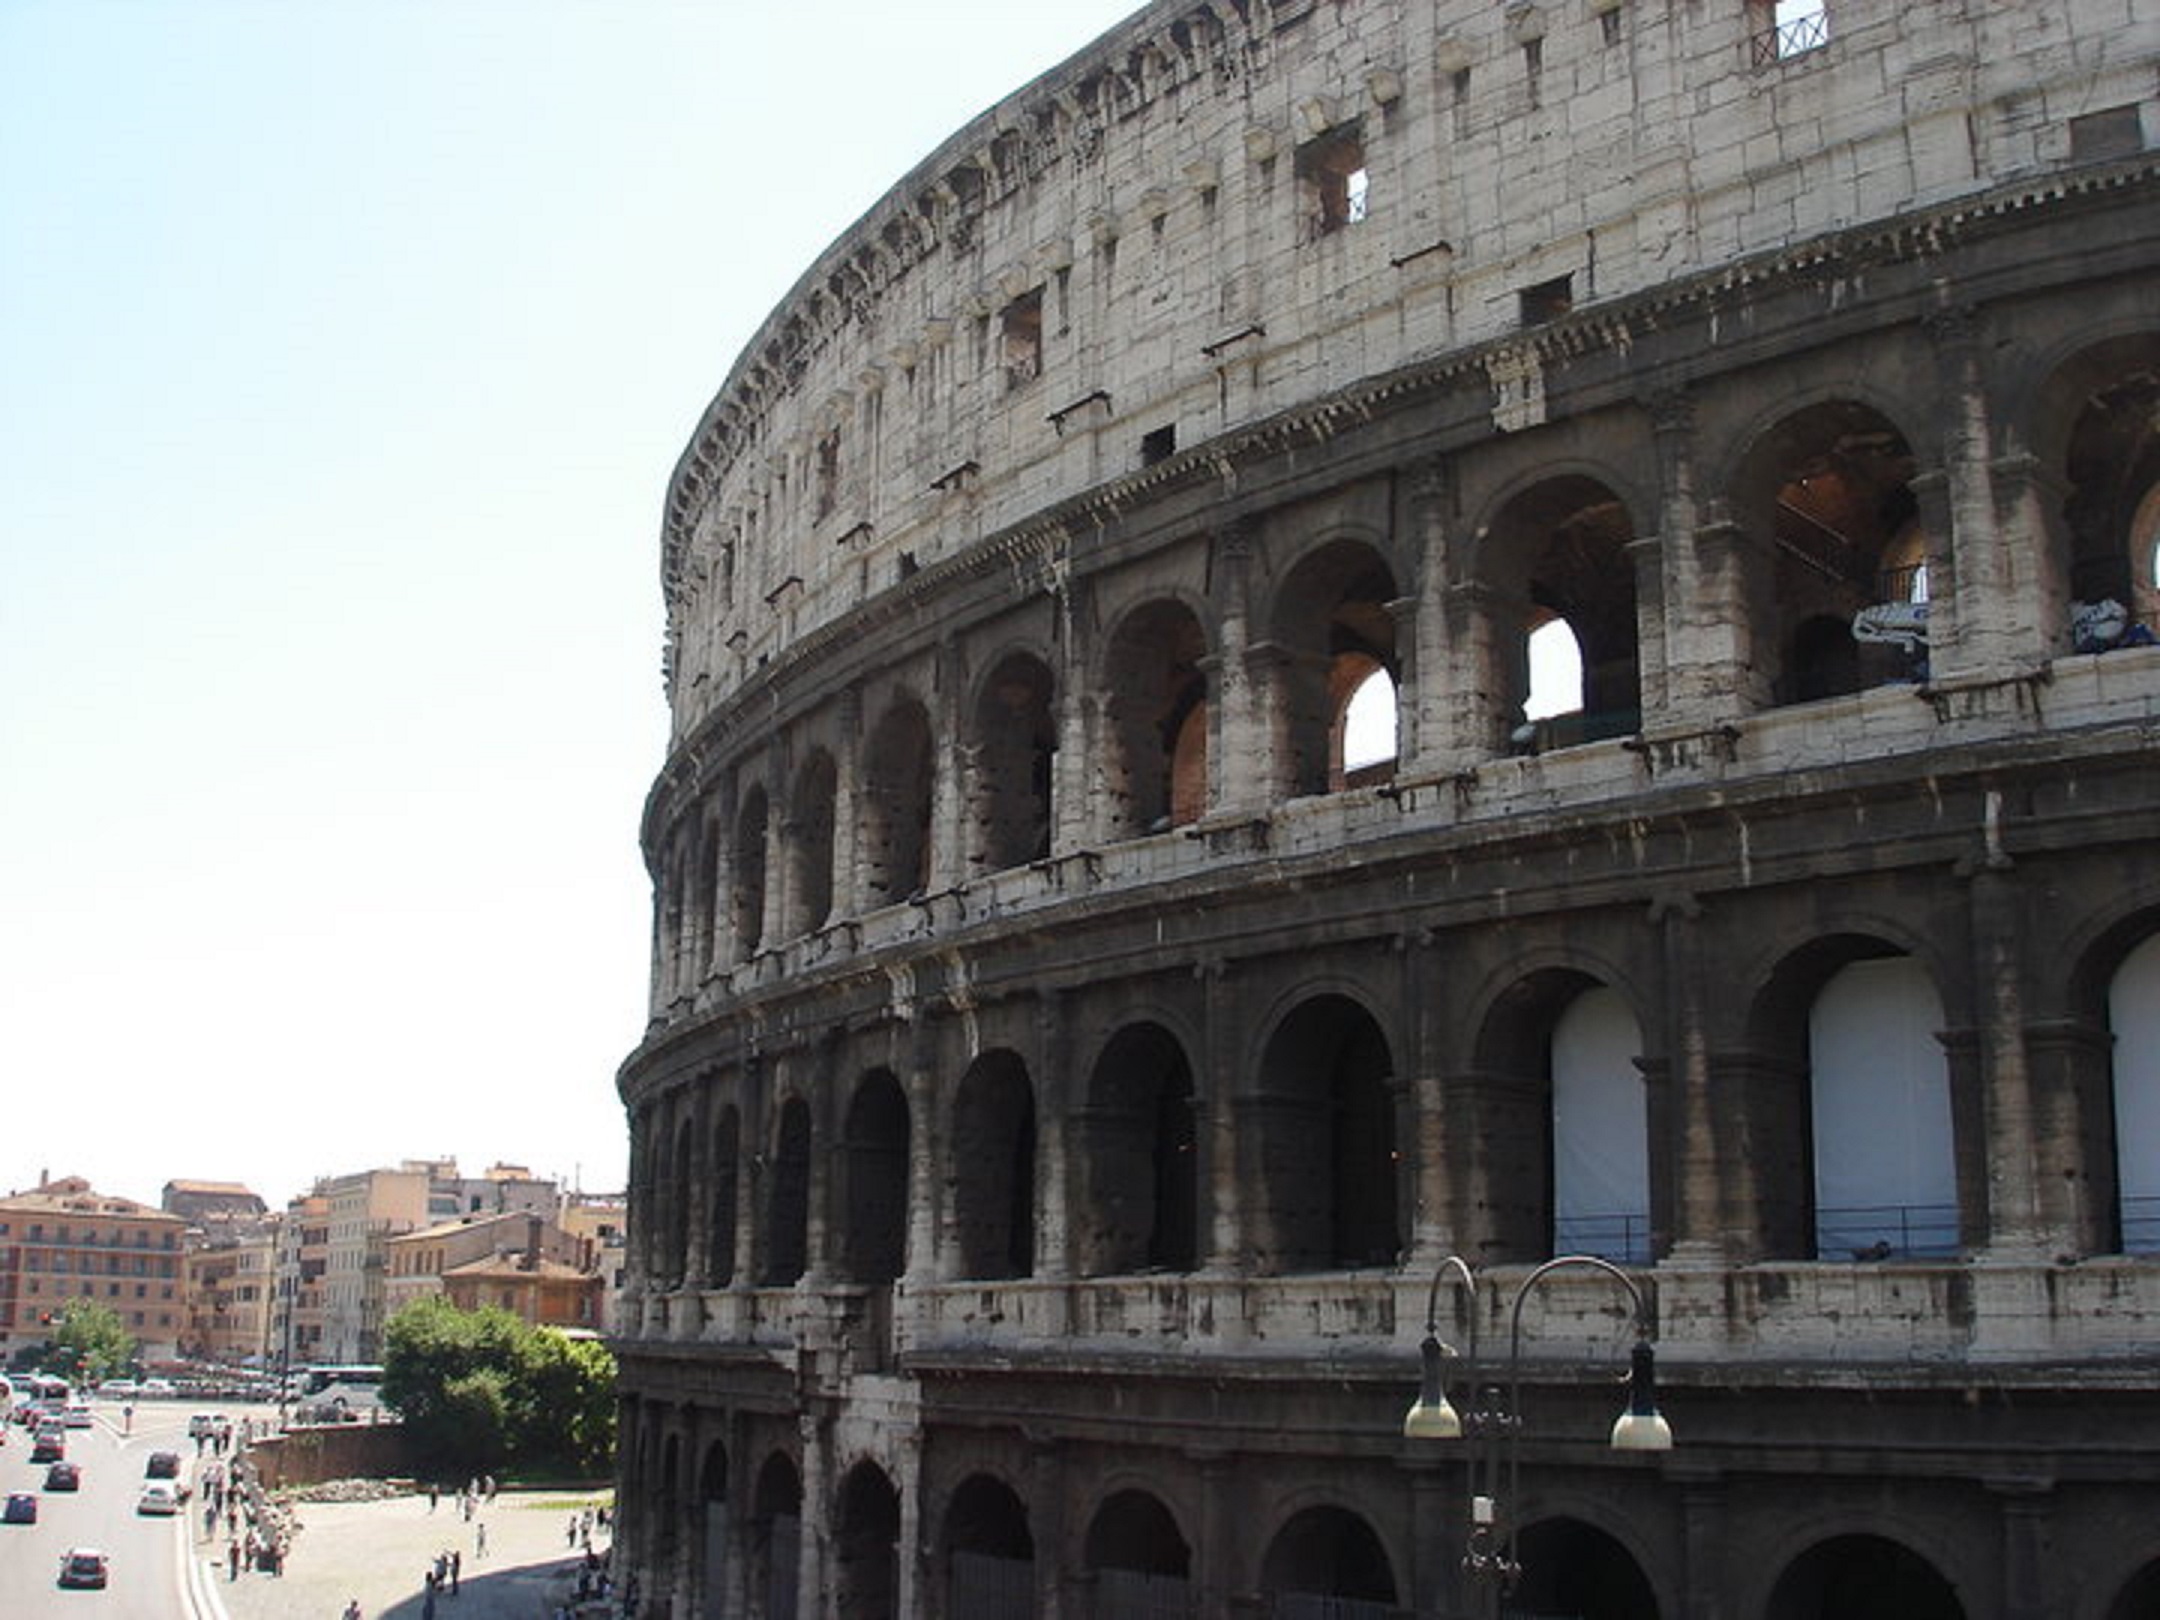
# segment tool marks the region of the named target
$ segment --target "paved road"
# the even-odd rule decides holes
[[[86,1620],[173,1620],[183,1614],[184,1533],[179,1519],[137,1517],[135,1507],[150,1450],[177,1449],[192,1460],[193,1444],[183,1439],[188,1411],[175,1407],[140,1407],[129,1434],[119,1407],[93,1402],[94,1427],[68,1431],[68,1457],[82,1466],[82,1489],[74,1494],[44,1492],[45,1465],[30,1465],[28,1431],[13,1425],[0,1449],[0,1492],[33,1491],[40,1499],[40,1519],[35,1526],[0,1525],[0,1615],[27,1620],[82,1616]],[[60,1590],[55,1579],[62,1553],[76,1545],[96,1545],[111,1554],[112,1584],[103,1592]]]

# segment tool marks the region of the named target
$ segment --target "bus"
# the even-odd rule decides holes
[[[311,1365],[301,1372],[298,1394],[301,1417],[333,1422],[355,1421],[381,1407],[380,1387],[384,1368],[374,1364]]]

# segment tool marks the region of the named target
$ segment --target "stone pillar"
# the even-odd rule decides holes
[[[2000,794],[1990,789],[1985,797],[1984,851],[1968,871],[1979,1089],[1984,1126],[1989,1251],[1998,1257],[2046,1259],[2075,1245],[2075,1233],[2042,1222],[2038,1201],[2042,1165],[2024,1037],[2020,898],[2008,855],[2000,848]]]
[[[1410,1568],[1409,1581],[1412,1613],[1420,1620],[1434,1620],[1453,1611],[1452,1595],[1460,1559],[1459,1526],[1453,1523],[1449,1507],[1452,1496],[1447,1481],[1456,1448],[1445,1442],[1406,1442],[1422,1448],[1418,1462],[1408,1465],[1411,1503]],[[1437,1450],[1440,1457],[1425,1454]]]
[[[1238,1275],[1245,1271],[1244,1210],[1239,1177],[1237,1073],[1242,1044],[1237,990],[1229,962],[1215,957],[1199,965],[1203,991],[1203,1017],[1207,1035],[1201,1091],[1194,1098],[1196,1149],[1199,1159],[1196,1178],[1207,1199],[1204,1268],[1212,1273]]]
[[[1928,542],[1931,678],[1936,681],[2036,665],[2045,657],[2038,640],[2062,618],[2045,623],[2035,616],[2029,589],[2037,571],[2014,556],[1997,517],[1990,463],[1992,435],[1983,372],[1982,336],[1977,312],[1966,305],[1940,309],[1922,322],[1933,349],[1942,490],[1939,499],[1922,503]]]
[[[806,1213],[804,1286],[816,1289],[829,1288],[839,1277],[838,1251],[844,1239],[844,1213],[839,1206],[844,1179],[843,1156],[846,1150],[839,1123],[844,1114],[849,1079],[840,1072],[845,1028],[828,1024],[803,1059],[812,1069],[811,1083],[807,1089],[811,1111],[810,1183]]]
[[[2070,544],[2062,514],[2068,488],[2034,457],[2016,453],[1995,459],[1988,470],[1997,518],[1996,537],[2010,583],[2007,590],[1988,604],[2009,621],[2003,631],[2006,663],[2041,663],[2069,648],[2069,607],[2076,583],[2069,577]]]
[[[1038,1211],[1035,1276],[1056,1282],[1072,1276],[1072,1248],[1069,1214],[1074,1206],[1068,1192],[1073,1142],[1072,1072],[1066,994],[1044,987],[1036,997],[1037,1052],[1032,1069],[1036,1079],[1038,1131],[1039,1177],[1036,1200]]]
[[[936,1041],[925,1010],[917,1004],[908,1008],[913,1020],[904,1034],[905,1068],[903,1078],[910,1114],[908,1228],[905,1281],[910,1291],[926,1287],[944,1270],[937,1241],[942,1203],[939,1162],[947,1127],[939,1109]]]
[[[1989,1478],[1985,1486],[1997,1498],[2001,1516],[2002,1604],[1999,1612],[2004,1620],[2065,1620],[2073,1606],[2058,1589],[2065,1583],[2052,1579],[2048,1551],[2054,1502],[2053,1482],[2039,1477]]]
[[[837,1505],[830,1452],[830,1425],[814,1404],[805,1403],[797,1418],[802,1455],[802,1508],[797,1571],[797,1613],[801,1620],[823,1620],[832,1613],[832,1594],[827,1588],[828,1542]]]
[[[1713,1088],[1703,993],[1710,970],[1698,947],[1699,905],[1692,896],[1653,904],[1649,919],[1660,935],[1664,985],[1666,1063],[1672,1130],[1662,1141],[1669,1153],[1671,1259],[1706,1264],[1721,1263],[1733,1252],[1724,1203],[1723,1168],[1728,1158],[1721,1150],[1718,1101]]]
[[[1456,493],[1451,462],[1434,456],[1416,464],[1408,474],[1402,520],[1407,538],[1406,550],[1416,567],[1414,613],[1397,615],[1397,622],[1411,625],[1398,702],[1400,721],[1398,775],[1419,776],[1468,768],[1491,751],[1483,746],[1467,751],[1458,715],[1464,697],[1452,659],[1451,631],[1460,628],[1450,610],[1448,575]]]
[[[1519,716],[1519,707],[1511,696],[1499,656],[1497,617],[1500,595],[1481,581],[1470,580],[1446,586],[1442,599],[1442,659],[1447,675],[1424,712],[1441,741],[1426,755],[1431,769],[1444,772],[1468,771],[1502,751],[1509,728]]]
[[[1227,1454],[1210,1451],[1191,1458],[1199,1479],[1199,1507],[1198,1544],[1194,1550],[1192,1593],[1197,1613],[1204,1618],[1229,1615],[1236,1594],[1234,1585],[1237,1548],[1246,1538],[1247,1527],[1231,1498],[1238,1488],[1238,1477]]]
[[[1683,1566],[1681,1574],[1682,1598],[1679,1612],[1691,1620],[1725,1620],[1723,1554],[1728,1542],[1726,1487],[1714,1470],[1698,1474],[1690,1474],[1680,1481],[1680,1493]]]
[[[922,1530],[922,1507],[921,1429],[917,1426],[901,1437],[896,1446],[896,1478],[893,1482],[899,1498],[899,1522],[894,1549],[895,1577],[895,1615],[908,1616],[937,1613],[936,1605],[925,1607],[921,1591],[930,1579]]]
[[[1040,1620],[1068,1620],[1063,1579],[1066,1554],[1065,1489],[1061,1451],[1057,1441],[1045,1439],[1031,1442],[1028,1449],[1028,1498],[1031,1534],[1034,1542],[1036,1607]],[[1085,1609],[1074,1606],[1069,1620],[1085,1620]]]
[[[966,677],[965,661],[949,640],[937,649],[936,693],[931,721],[932,798],[928,890],[961,887],[970,873],[963,822],[970,805],[957,752],[966,732],[962,715],[962,690]]]
[[[1205,662],[1210,682],[1210,813],[1264,814],[1276,796],[1277,766],[1268,719],[1266,689],[1254,679],[1250,628],[1249,572],[1257,525],[1252,518],[1238,517],[1223,525],[1215,534],[1213,552],[1214,595],[1218,610],[1217,641],[1213,657]]]
[[[859,866],[862,751],[862,702],[860,689],[851,685],[840,694],[833,813],[832,884],[833,888],[831,916],[837,920],[859,915],[863,890]]]
[[[2040,1164],[2040,1216],[2043,1226],[2069,1235],[2070,1253],[2081,1256],[2118,1251],[2120,1183],[2115,1151],[2112,1082],[2112,1034],[2104,1027],[2068,1019],[2028,1023],[2025,1034]]]
[[[1768,578],[1771,572],[1765,542],[1752,537],[1714,500],[1690,538],[1685,599],[1676,583],[1668,602],[1668,703],[1673,713],[1709,721],[1770,706],[1775,694],[1764,659],[1757,655],[1757,636],[1776,624]]]
[[[1411,1214],[1407,1268],[1414,1278],[1427,1278],[1457,1245],[1451,1214],[1450,1187],[1446,1161],[1445,1096],[1435,1057],[1441,1039],[1434,1024],[1445,1015],[1438,996],[1426,993],[1425,976],[1430,968],[1431,932],[1422,930],[1398,937],[1399,993],[1406,1049],[1397,1056],[1396,1069],[1404,1078],[1397,1107],[1398,1144],[1407,1168],[1407,1183],[1400,1191]]]
[[[1059,667],[1056,673],[1056,713],[1057,747],[1053,762],[1051,850],[1053,857],[1064,856],[1095,844],[1101,837],[1101,810],[1095,788],[1100,779],[1100,706],[1093,693],[1093,638],[1085,621],[1093,600],[1068,581],[1061,584],[1056,595]]]
[[[714,1167],[712,1161],[711,1125],[712,1077],[706,1074],[697,1081],[695,1091],[685,1098],[685,1111],[692,1134],[690,1181],[677,1192],[684,1206],[680,1217],[684,1234],[683,1283],[686,1290],[701,1288],[709,1274],[710,1221],[701,1217],[709,1207]]]

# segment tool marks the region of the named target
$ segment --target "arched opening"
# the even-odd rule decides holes
[[[1264,1555],[1261,1577],[1263,1594],[1270,1597],[1275,1620],[1392,1620],[1398,1593],[1392,1569],[1376,1534],[1363,1518],[1337,1507],[1313,1507],[1297,1514],[1280,1529]]]
[[[2120,1590],[2106,1612],[2106,1620],[2150,1620],[2151,1615],[2160,1614],[2160,1559],[2140,1569]]]
[[[886,711],[871,735],[866,752],[861,820],[863,841],[862,862],[869,907],[892,904],[926,892],[930,885],[931,828],[935,771],[932,731],[921,704],[901,699]]]
[[[787,832],[792,890],[790,912],[799,933],[808,933],[824,925],[831,917],[834,890],[835,810],[838,778],[832,756],[820,749],[807,759],[797,774]]]
[[[886,1286],[904,1271],[907,1230],[910,1120],[904,1092],[890,1071],[880,1068],[865,1075],[849,1107],[842,1146],[845,1205],[843,1261],[847,1279],[864,1286]]]
[[[707,1275],[709,1287],[728,1287],[734,1282],[737,1244],[740,1143],[740,1114],[734,1106],[723,1108],[713,1133],[712,1176],[707,1249]]]
[[[1640,1065],[1643,1038],[1632,1010],[1618,991],[1599,985],[1569,998],[1553,1025],[1549,1049],[1551,1157],[1554,1193],[1552,1246],[1555,1253],[1586,1253],[1621,1263],[1644,1264],[1651,1262],[1648,1099]]]
[[[700,1472],[699,1493],[702,1506],[701,1545],[702,1597],[698,1608],[706,1620],[717,1620],[724,1613],[728,1576],[728,1457],[724,1444],[717,1441],[708,1446]]]
[[[1658,1620],[1659,1610],[1647,1575],[1623,1545],[1606,1533],[1577,1519],[1554,1518],[1527,1525],[1517,1535],[1516,1558],[1522,1569],[1511,1603],[1519,1615],[1567,1615],[1582,1620]]]
[[[1117,1492],[1103,1503],[1089,1527],[1085,1543],[1085,1562],[1096,1583],[1099,1615],[1187,1616],[1191,1612],[1190,1549],[1168,1509],[1155,1496],[1135,1489]]]
[[[2107,1006],[2112,1074],[2119,1211],[2120,1246],[2125,1253],[2160,1252],[2160,934],[2133,948],[2109,980]]]
[[[696,1146],[694,1126],[689,1119],[679,1122],[675,1132],[671,1181],[672,1188],[667,1217],[667,1241],[663,1275],[666,1286],[683,1287],[689,1279],[689,1254],[692,1211],[697,1199]]]
[[[1965,1611],[1952,1586],[1931,1563],[1907,1547],[1883,1537],[1854,1533],[1822,1542],[1796,1558],[1779,1577],[1765,1609],[1765,1620],[1964,1620]]]
[[[1007,1485],[986,1475],[975,1475],[962,1482],[948,1505],[945,1524],[948,1601],[944,1612],[955,1620],[1031,1620],[1037,1612],[1033,1541],[1024,1504]]]
[[[1276,673],[1280,732],[1285,742],[1284,776],[1277,790],[1291,797],[1338,791],[1345,783],[1345,715],[1352,693],[1377,670],[1394,679],[1397,667],[1394,620],[1386,605],[1398,595],[1387,562],[1366,542],[1345,539],[1323,545],[1291,567],[1277,596],[1271,629],[1279,658],[1271,667]],[[1365,768],[1368,778],[1386,780],[1370,762]]]
[[[811,1156],[810,1110],[800,1098],[791,1098],[782,1106],[769,1173],[770,1181],[764,1237],[765,1264],[760,1268],[759,1281],[762,1286],[788,1286],[799,1280],[806,1268]]]
[[[1034,1264],[1036,1123],[1033,1091],[1024,1063],[1010,1050],[993,1050],[980,1055],[963,1076],[955,1097],[952,1150],[954,1237],[961,1277],[988,1280],[1031,1276]]]
[[[1955,1255],[1960,1237],[1946,1056],[1937,1035],[1943,1024],[1940,1001],[1923,967],[1908,956],[1889,956],[1850,962],[1828,977],[1811,1006],[1808,1035],[1815,1177],[1816,1257],[1833,1260]]]
[[[731,927],[737,961],[747,961],[761,948],[764,916],[768,805],[762,786],[753,786],[746,795],[737,817],[733,851],[731,898]]]
[[[883,1471],[870,1462],[861,1462],[848,1472],[839,1495],[835,1543],[835,1611],[841,1620],[895,1620],[898,1614],[899,1580],[897,1549],[900,1526],[900,1505],[897,1491]]]
[[[1123,1027],[1105,1046],[1090,1077],[1089,1108],[1083,1123],[1088,1196],[1077,1216],[1083,1224],[1076,1234],[1080,1268],[1085,1276],[1154,1270],[1189,1271],[1196,1262],[1197,1230],[1196,1132],[1192,1071],[1181,1043],[1160,1025],[1149,1023]]]
[[[1110,639],[1105,667],[1107,746],[1104,779],[1113,807],[1112,830],[1119,836],[1142,836],[1198,820],[1207,802],[1208,688],[1202,664],[1209,648],[1198,620],[1178,602],[1156,602],[1130,613]]]
[[[1509,499],[1480,543],[1482,571],[1496,595],[1494,649],[1500,667],[1490,675],[1511,747],[1539,751],[1633,733],[1640,729],[1640,683],[1634,566],[1627,550],[1636,537],[1625,505],[1610,488],[1592,477],[1573,473],[1545,480]],[[1553,654],[1563,635],[1552,626],[1561,625],[1579,675],[1561,676]]]
[[[1355,671],[1354,681],[1342,706],[1333,746],[1340,749],[1335,765],[1336,786],[1358,788],[1392,780],[1399,757],[1399,690],[1393,677],[1385,668],[1346,661],[1345,671]]]
[[[976,710],[977,765],[975,816],[977,834],[974,865],[998,871],[1046,858],[1051,848],[1053,767],[1057,743],[1053,676],[1048,666],[1033,655],[1015,654],[1001,661],[983,686]]]
[[[2073,634],[2072,645],[2078,651],[2108,651],[2130,640],[2146,640],[2160,624],[2160,574],[2156,574],[2155,541],[2160,535],[2160,333],[2119,338],[2080,356],[2065,369],[2061,390],[2076,387],[2077,413],[2068,432],[2063,472],[2068,488],[2062,509],[2071,551],[2070,582],[2075,633],[2080,611],[2113,601],[2123,611],[2102,621],[2087,615],[2085,634]]]
[[[1256,1091],[1242,1110],[1250,1117],[1256,1174],[1253,1243],[1264,1269],[1285,1272],[1393,1264],[1404,1240],[1399,1227],[1392,1060],[1385,1036],[1369,1012],[1345,996],[1324,994],[1295,1007],[1271,1035],[1260,1065]]]
[[[751,1566],[746,1584],[755,1620],[796,1620],[802,1526],[802,1493],[800,1475],[789,1457],[775,1452],[760,1468],[753,1504],[749,1553]]]
[[[1618,1262],[1639,1263],[1652,1259],[1648,1100],[1639,1060],[1643,1041],[1632,1010],[1618,992],[1575,970],[1549,967],[1508,986],[1489,1008],[1476,1045],[1476,1217],[1486,1230],[1486,1258],[1520,1264],[1564,1252],[1589,1252]]]
[[[1771,699],[1780,705],[1812,701],[1925,673],[1925,618],[1912,612],[1915,569],[1927,560],[1911,483],[1917,463],[1905,436],[1879,412],[1855,401],[1839,400],[1812,405],[1780,421],[1752,447],[1742,469],[1735,500],[1749,530],[1769,544],[1769,560],[1754,584],[1756,661],[1769,674]]]

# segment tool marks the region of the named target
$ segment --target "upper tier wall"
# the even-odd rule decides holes
[[[759,664],[914,571],[1101,484],[1382,371],[1499,341],[1537,321],[2070,163],[2115,155],[2160,135],[2160,11],[2134,1],[1830,0],[1823,42],[1775,38],[1766,6],[1747,0],[1441,0],[1162,0],[958,132],[828,249],[746,347],[674,473],[664,522],[670,693],[678,741]]]

